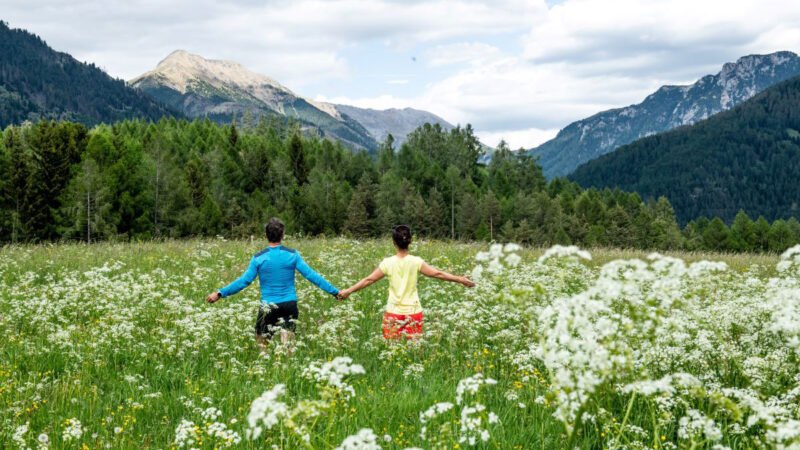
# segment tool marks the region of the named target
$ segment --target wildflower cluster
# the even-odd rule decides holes
[[[340,395],[347,400],[355,394],[353,387],[347,383],[346,379],[352,375],[365,374],[364,367],[358,364],[353,364],[352,359],[348,357],[337,357],[331,361],[322,363],[318,362],[313,362],[303,370],[303,376],[318,383],[326,393],[334,395]]]
[[[446,448],[449,439],[457,439],[458,444],[474,446],[481,442],[487,442],[490,438],[489,425],[493,425],[499,422],[498,416],[477,400],[477,395],[481,387],[494,385],[498,382],[479,373],[460,380],[456,389],[456,404],[445,402],[436,403],[420,414],[419,420],[421,424],[420,438],[431,448]],[[438,424],[436,432],[429,435],[428,430],[432,424]],[[454,430],[449,426],[454,422],[458,424],[458,429]],[[459,415],[453,417],[454,413]],[[456,410],[457,406],[460,410]]]
[[[380,450],[381,447],[378,443],[378,438],[371,429],[361,429],[357,434],[347,437],[340,446],[336,447],[336,450]]]
[[[192,407],[193,413],[199,417],[199,424],[182,418],[175,431],[175,436],[174,445],[179,448],[187,447],[191,448],[197,443],[213,443],[216,448],[225,448],[232,447],[241,442],[241,437],[239,433],[229,428],[229,424],[220,420],[223,414],[217,407],[209,406],[204,408],[198,407]],[[234,425],[238,422],[234,417],[230,421],[230,425]],[[193,402],[186,401],[187,406],[192,406]],[[210,403],[210,399],[205,399],[206,403]]]

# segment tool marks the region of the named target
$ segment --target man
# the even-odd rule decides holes
[[[285,226],[278,218],[272,218],[266,225],[266,233],[269,243],[268,247],[253,256],[247,269],[241,277],[225,287],[207,296],[207,303],[215,303],[221,298],[233,295],[245,288],[258,276],[261,290],[261,303],[256,323],[256,341],[263,350],[273,335],[276,328],[281,326],[281,342],[285,343],[292,339],[295,328],[295,321],[298,317],[297,298],[295,287],[295,270],[312,283],[329,294],[335,296],[339,295],[339,290],[310,268],[297,251],[281,244],[284,234]]]

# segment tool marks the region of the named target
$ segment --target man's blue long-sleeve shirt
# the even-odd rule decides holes
[[[275,304],[297,300],[295,285],[295,269],[308,280],[324,291],[332,295],[337,295],[340,291],[336,288],[310,267],[296,250],[279,245],[275,247],[269,247],[253,256],[247,269],[241,277],[219,291],[223,298],[237,293],[249,285],[257,276],[259,277],[262,302]]]

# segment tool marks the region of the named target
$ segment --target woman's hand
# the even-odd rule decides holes
[[[221,297],[221,296],[220,292],[215,292],[210,294],[209,294],[205,300],[209,303],[214,303],[218,301]]]
[[[351,292],[349,289],[345,289],[345,290],[338,291],[340,292],[336,295],[336,297],[339,301],[347,299],[350,296]]]
[[[470,288],[474,287],[476,284],[468,278],[465,276],[463,277],[461,277],[460,283],[465,286],[465,287]]]

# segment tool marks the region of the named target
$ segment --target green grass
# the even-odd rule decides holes
[[[286,383],[290,407],[300,400],[322,400],[323,409],[319,417],[304,421],[310,431],[312,448],[333,448],[363,427],[373,429],[384,448],[431,447],[419,438],[421,413],[437,402],[454,402],[458,381],[479,372],[499,382],[481,389],[475,398],[500,417],[500,424],[490,426],[491,439],[477,448],[553,449],[567,446],[565,427],[552,417],[553,407],[533,401],[547,391],[547,378],[538,370],[521,370],[510,361],[535,335],[524,314],[514,314],[515,306],[498,297],[470,298],[461,286],[421,279],[420,293],[426,313],[426,340],[420,345],[388,345],[381,338],[381,317],[387,289],[384,281],[339,303],[298,278],[301,316],[298,328],[298,347],[291,358],[275,342],[268,357],[261,357],[252,340],[252,328],[259,302],[257,281],[242,293],[212,306],[204,302],[205,295],[238,277],[263,242],[213,240],[123,244],[10,246],[0,250],[0,330],[5,337],[0,347],[0,441],[9,443],[16,427],[29,422],[30,431],[23,437],[31,447],[40,433],[47,433],[53,448],[171,448],[180,419],[192,420],[203,430],[206,422],[194,408],[214,406],[223,412],[220,420],[244,439],[236,448],[298,448],[303,444],[285,425],[269,431],[256,442],[243,437],[251,402],[277,383]],[[394,251],[388,241],[355,241],[340,239],[289,239],[285,244],[300,249],[308,263],[341,289],[358,280]],[[325,397],[321,387],[302,376],[302,370],[314,361],[327,361],[346,355],[365,368],[366,374],[349,379],[356,392],[355,398]],[[457,273],[469,273],[484,245],[421,241],[412,250],[435,266]],[[685,260],[725,260],[735,271],[744,271],[754,264],[764,267],[760,274],[767,276],[778,259],[776,255],[720,255],[701,253],[674,253]],[[617,258],[646,257],[647,251],[600,249],[594,251],[590,268]],[[445,423],[437,422],[435,432],[448,448],[457,448],[458,417],[456,412]],[[62,442],[63,421],[77,417],[85,431],[78,441]],[[584,448],[600,448],[599,435],[586,432],[573,443]],[[542,252],[541,248],[520,251],[524,262],[533,262]],[[220,448],[222,443],[206,437],[196,448]],[[414,363],[425,368],[418,377],[403,374]],[[610,409],[619,422],[624,419],[626,404]],[[112,267],[107,273],[86,273],[106,264]],[[509,329],[516,337],[500,337]],[[392,437],[391,443],[381,440],[385,433]]]

